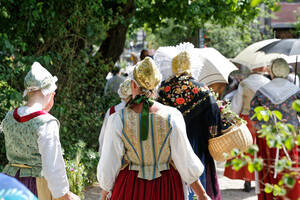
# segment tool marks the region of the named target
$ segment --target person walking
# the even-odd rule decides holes
[[[191,68],[190,55],[185,51],[183,51],[172,59],[172,66],[169,67],[173,74],[164,81],[162,83],[159,89],[159,96],[158,101],[165,105],[171,106],[176,108],[183,114],[188,138],[196,155],[199,157],[204,165],[204,171],[200,178],[202,184],[210,198],[216,200],[220,200],[222,199],[217,177],[215,164],[213,159],[208,150],[208,142],[209,138],[219,135],[221,131],[221,124],[220,111],[215,99],[208,87],[194,79],[191,74]],[[191,191],[189,195],[190,200],[194,200],[194,193]]]
[[[254,96],[256,91],[261,87],[271,81],[263,75],[267,71],[266,67],[252,68],[250,75],[247,78],[240,82],[236,93],[233,97],[231,104],[231,110],[238,114],[243,119],[247,122],[247,126],[251,133],[254,141],[256,136],[256,131],[249,117],[250,105],[251,100]],[[239,179],[245,181],[244,186],[244,191],[249,192],[251,191],[251,181],[255,181],[254,173],[250,173],[248,169],[248,165],[246,165],[237,171],[232,168],[232,166],[225,167],[224,176],[225,176],[231,179]]]
[[[299,126],[299,119],[296,111],[292,109],[292,103],[296,100],[300,98],[300,88],[287,80],[289,72],[289,67],[286,61],[281,58],[273,60],[271,67],[271,75],[273,80],[261,87],[260,87],[251,101],[250,118],[255,114],[254,109],[258,106],[268,107],[271,111],[276,110],[282,114],[282,120],[294,126],[295,130],[298,130]],[[264,160],[264,168],[258,173],[259,183],[259,189],[258,200],[271,200],[275,199],[280,200],[284,199],[297,200],[300,196],[299,172],[295,178],[296,180],[293,188],[287,188],[287,194],[283,197],[274,196],[273,193],[266,193],[264,185],[265,183],[274,184],[278,184],[282,176],[282,173],[277,173],[274,169],[274,164],[278,158],[285,156],[288,154],[291,160],[296,164],[292,167],[299,168],[299,152],[297,151],[297,147],[285,152],[284,148],[270,148],[267,144],[266,140],[258,135],[256,135],[257,144],[259,148],[258,154],[256,155]],[[260,131],[261,125],[269,122],[258,121],[257,118],[253,119],[255,128]]]
[[[107,133],[104,138],[103,148],[98,166],[97,174],[98,180],[102,189],[102,200],[108,199],[115,200],[182,200],[186,199],[186,188],[185,183],[191,186],[194,191],[197,195],[199,200],[205,200],[210,199],[198,179],[203,171],[203,166],[201,162],[194,153],[186,136],[184,119],[181,114],[177,109],[163,105],[153,100],[155,89],[161,81],[161,75],[152,59],[147,57],[135,66],[131,83],[132,99],[124,109],[116,112],[109,117],[108,122]]]
[[[32,193],[36,195],[41,200],[47,200],[59,198],[64,199],[79,200],[79,197],[69,191],[69,185],[66,173],[59,137],[59,121],[49,113],[54,103],[54,95],[57,88],[56,84],[57,78],[53,76],[37,62],[34,62],[30,70],[26,75],[24,83],[25,87],[24,96],[28,96],[28,100],[25,105],[17,108],[8,112],[5,118],[2,122],[2,130],[4,134],[7,159],[10,162],[3,168],[3,173],[14,177],[30,189]]]

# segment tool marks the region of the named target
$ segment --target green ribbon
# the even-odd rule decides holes
[[[143,103],[141,121],[140,129],[141,131],[141,139],[142,141],[147,140],[148,136],[149,124],[149,109],[154,103],[154,101],[153,100],[149,98],[144,95],[138,95],[128,103],[130,105]]]

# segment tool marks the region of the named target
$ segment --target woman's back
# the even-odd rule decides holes
[[[129,169],[139,171],[138,177],[145,179],[151,180],[160,176],[160,171],[169,169],[170,158],[171,154],[170,149],[170,138],[169,138],[172,128],[170,122],[170,115],[165,108],[163,108],[156,112],[149,115],[149,130],[147,140],[141,141],[141,113],[137,113],[127,107],[118,113],[121,115],[123,126],[122,134],[121,138],[124,143],[126,151],[124,156],[127,166],[129,163]]]

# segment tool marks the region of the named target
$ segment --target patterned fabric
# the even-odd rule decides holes
[[[0,174],[0,199],[7,200],[37,200],[36,196],[29,191],[26,187],[15,179],[6,175],[2,174]]]
[[[149,119],[149,137],[144,141],[141,140],[141,114],[138,114],[129,108],[122,109],[122,118],[123,126],[122,139],[124,143],[126,151],[124,156],[126,165],[124,167],[129,164],[129,169],[139,171],[138,177],[143,179],[152,180],[161,176],[160,172],[169,169],[170,158],[171,156],[169,141],[169,137],[171,132],[170,119],[170,114],[159,111],[155,113],[150,114]]]
[[[6,116],[2,123],[2,126],[5,138],[5,145],[7,158],[9,162],[4,168],[3,172],[11,176],[15,176],[18,170],[20,170],[20,177],[40,177],[42,168],[41,155],[40,155],[37,141],[38,137],[37,131],[39,127],[48,122],[52,120],[56,120],[58,122],[54,117],[49,114],[41,115],[23,123],[17,122],[13,115],[13,111],[9,111]],[[14,166],[11,166],[11,164],[22,164],[32,167],[30,168],[22,168]]]
[[[194,84],[193,84],[191,75],[185,73],[178,76],[173,76],[163,82],[162,86],[159,90],[159,97],[158,101],[164,104],[170,106],[175,107],[181,111],[184,116],[191,112],[192,110],[203,102],[212,95],[208,87],[204,86],[205,87],[200,87]]]
[[[251,102],[251,105],[250,116],[254,116],[254,109],[258,106],[265,106],[269,108],[271,110],[277,110],[281,112],[282,114],[282,119],[287,123],[288,123],[292,124],[295,128],[299,127],[299,121],[297,117],[297,113],[296,111],[292,109],[292,104],[295,100],[300,99],[300,91],[296,93],[287,99],[287,100],[280,104],[273,104],[271,100],[269,99],[259,91],[257,91],[255,96],[254,97]],[[255,124],[255,128],[260,129],[260,124],[263,123],[267,123],[265,122],[260,122],[256,119],[253,120],[259,122]]]
[[[280,197],[276,197],[271,193],[265,193],[263,183],[277,184],[280,180],[282,176],[282,173],[278,173],[277,177],[274,179],[274,169],[273,167],[276,156],[276,148],[269,148],[265,139],[260,137],[257,134],[256,138],[257,144],[260,150],[256,155],[264,159],[264,167],[262,171],[260,171],[258,175],[260,183],[260,192],[258,195],[258,200],[271,200],[275,199],[281,200],[286,198]],[[296,111],[292,109],[292,104],[295,100],[300,98],[300,91],[291,96],[281,104],[273,104],[271,100],[264,95],[259,91],[257,91],[255,97],[252,99],[251,104],[250,116],[254,116],[254,109],[258,106],[263,106],[267,107],[271,110],[279,110],[282,114],[282,120],[294,126],[296,130],[299,126],[299,122],[298,117]],[[290,199],[297,199],[300,194],[300,189],[299,178],[296,178],[296,183],[292,189],[287,188],[287,194],[284,196]],[[289,151],[288,151],[290,158],[298,165],[299,162],[298,160],[299,156],[298,155],[297,149],[296,147]],[[266,124],[267,122],[258,121],[256,118],[252,120],[255,121],[255,128],[259,130],[262,124]],[[279,154],[279,158],[286,156],[284,151],[280,148]],[[296,168],[299,166],[293,166]]]
[[[195,153],[201,160],[205,168],[205,173],[201,174],[200,180],[209,196],[214,200],[221,200],[221,194],[216,173],[215,163],[208,150],[208,141],[213,135],[217,136],[221,134],[221,129],[222,125],[220,115],[220,111],[215,99],[207,86],[194,80],[190,75],[184,73],[178,76],[173,76],[163,82],[159,90],[159,96],[158,101],[162,103],[176,108],[183,114],[186,125],[187,135],[190,143]],[[189,200],[193,199],[191,194]]]

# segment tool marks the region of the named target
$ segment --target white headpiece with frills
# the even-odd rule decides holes
[[[24,94],[22,95],[26,96],[28,92],[39,90],[43,93],[44,96],[53,92],[57,89],[56,82],[57,82],[57,78],[56,76],[52,76],[50,72],[45,69],[39,62],[34,62],[31,67],[31,69],[27,74],[24,80],[24,85],[25,87]]]

